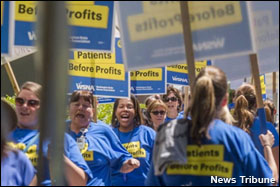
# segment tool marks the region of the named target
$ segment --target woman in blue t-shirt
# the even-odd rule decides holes
[[[112,176],[112,185],[119,186],[143,186],[149,170],[152,159],[152,152],[154,143],[155,135],[155,131],[149,127],[142,125],[143,120],[141,114],[140,106],[135,96],[131,95],[130,99],[117,99],[114,104],[113,110],[112,121],[113,130],[120,140],[122,144],[133,157],[140,161],[140,167],[129,173],[123,174],[113,169]]]
[[[161,125],[158,131],[153,152],[153,164],[146,181],[146,185],[194,186],[225,185],[254,185],[258,184],[267,185],[271,185],[272,173],[266,161],[263,157],[255,148],[249,136],[245,132],[238,128],[227,124],[220,120],[220,113],[222,109],[227,103],[227,82],[226,75],[220,69],[209,66],[202,70],[196,78],[194,85],[190,106],[186,114],[191,116],[191,120],[187,118],[173,121]],[[268,180],[264,183],[260,182],[265,178]],[[257,182],[252,181],[257,179]]]
[[[261,126],[259,117],[257,115],[257,107],[256,94],[254,86],[246,83],[236,90],[236,94],[234,99],[235,105],[234,112],[234,116],[237,122],[235,125],[239,127],[248,133],[251,137],[256,147],[263,156],[265,156],[264,151],[264,147],[261,143],[259,137],[261,134]],[[274,143],[272,146],[272,152],[279,172],[279,135],[276,130],[272,123],[268,122],[266,122],[266,127],[273,135],[275,139]]]
[[[165,104],[162,100],[158,99],[151,102],[148,106],[146,111],[148,120],[149,120],[152,128],[156,131],[158,131],[157,130],[161,124],[163,124],[166,117],[167,107]]]
[[[32,186],[36,185],[37,179],[35,174],[35,170],[27,156],[20,151],[14,149],[7,145],[6,138],[8,132],[15,127],[17,123],[17,119],[16,114],[13,108],[5,101],[1,99],[1,186],[25,186],[32,185]]]
[[[124,148],[118,138],[109,126],[103,124],[99,121],[97,124],[92,122],[93,115],[94,111],[94,107],[93,96],[91,92],[87,91],[76,91],[72,93],[70,101],[70,107],[69,111],[71,120],[67,122],[68,131],[71,136],[76,140],[81,152],[91,171],[94,177],[86,184],[89,186],[111,186],[111,174],[112,170],[114,170],[123,173],[127,173],[132,171],[139,166],[139,161],[133,158]]]
[[[172,121],[170,120],[177,119],[181,119],[184,117],[183,112],[179,112],[181,111],[182,99],[181,95],[179,90],[172,86],[168,86],[167,88],[167,92],[164,96],[163,94],[163,100],[165,103],[167,107],[167,115],[165,119],[165,122]]]
[[[9,137],[12,142],[8,144],[23,151],[28,157],[32,163],[35,168],[38,166],[39,135],[38,126],[38,122],[40,106],[40,102],[42,87],[38,84],[34,82],[25,82],[22,86],[20,91],[17,96],[15,100],[16,108],[16,112],[18,120],[18,127],[12,131]],[[70,136],[66,134],[64,140],[64,157],[65,173],[66,179],[69,185],[85,185],[87,181],[91,177],[91,173],[87,165],[82,157],[76,144]],[[43,142],[43,146],[44,172],[44,176],[41,185],[51,185],[52,183],[50,175],[48,154],[48,150],[50,142],[46,140]]]

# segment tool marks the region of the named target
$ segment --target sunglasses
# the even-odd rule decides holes
[[[166,112],[164,111],[152,111],[151,113],[155,115],[160,115],[158,114],[162,115],[165,115]]]
[[[27,106],[31,107],[35,107],[39,105],[40,103],[40,101],[36,100],[31,100],[33,99],[29,100],[26,100],[22,98],[18,97],[15,99],[15,101],[16,105],[20,106],[24,105],[25,102],[27,102]]]
[[[169,98],[165,98],[164,101],[167,102],[171,101],[174,102],[178,100],[176,97],[173,97]]]

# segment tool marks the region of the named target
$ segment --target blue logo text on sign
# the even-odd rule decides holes
[[[113,36],[113,19],[114,1],[86,1],[78,2],[72,1],[74,2],[66,2],[66,13],[69,23],[70,34],[71,48],[78,50],[90,50],[111,51]],[[34,46],[34,42],[38,39],[35,32],[35,25],[37,14],[38,7],[36,2],[26,1],[17,1],[15,8],[15,26],[16,30],[15,37],[15,45],[20,46]]]
[[[120,22],[122,33],[122,37],[124,41],[124,61],[125,65],[128,70],[133,70],[157,67],[185,62],[185,53],[179,2],[158,3],[158,2],[147,1],[145,2],[119,2],[118,7],[120,14]],[[218,58],[235,55],[252,53],[254,49],[251,37],[251,33],[248,8],[246,2],[239,2],[230,1],[226,2],[190,2],[190,14],[193,42],[195,60],[200,60]]]

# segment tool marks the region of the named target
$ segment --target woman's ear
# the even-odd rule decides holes
[[[227,106],[228,98],[228,92],[223,98],[221,104],[221,105],[223,108],[226,104]]]

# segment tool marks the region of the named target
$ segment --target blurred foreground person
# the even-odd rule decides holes
[[[26,155],[20,151],[12,148],[8,146],[6,141],[6,137],[9,132],[16,127],[17,123],[17,117],[15,112],[11,105],[5,101],[1,99],[1,186],[29,186],[27,185],[33,186],[37,185],[37,179],[35,174],[35,170],[32,164]]]

